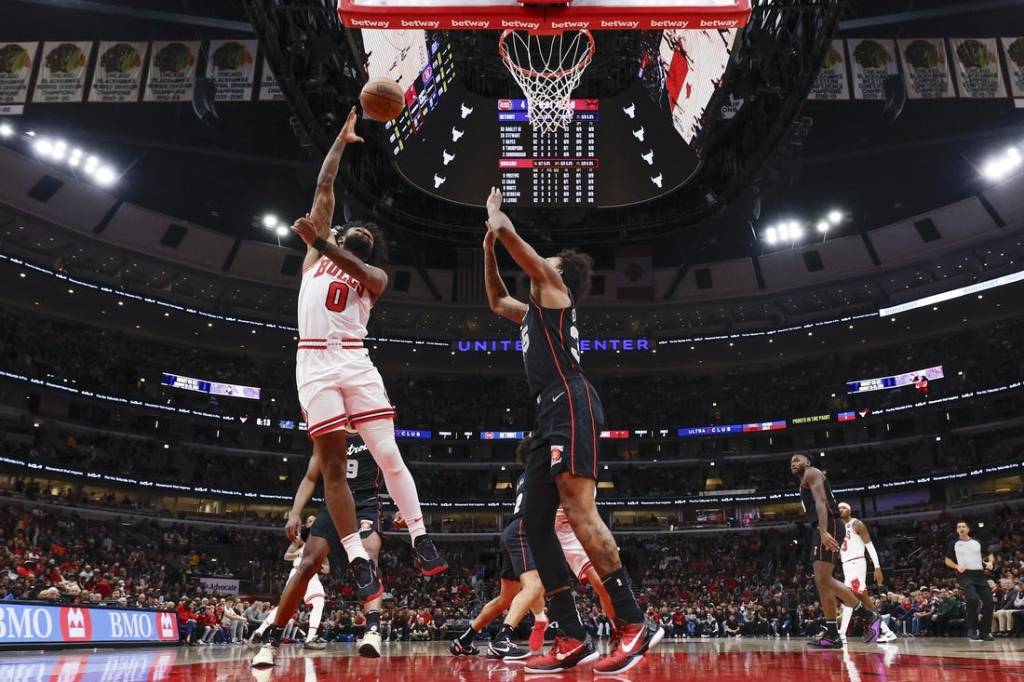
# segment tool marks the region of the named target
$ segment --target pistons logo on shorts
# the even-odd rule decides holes
[[[365,519],[360,521],[360,526],[359,528],[360,532],[367,532],[373,530],[373,521]]]
[[[552,467],[556,466],[562,462],[562,454],[563,448],[560,446],[551,446],[550,465]]]

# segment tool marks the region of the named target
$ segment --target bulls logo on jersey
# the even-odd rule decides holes
[[[77,641],[89,641],[92,639],[93,629],[91,620],[91,616],[88,610],[75,607],[66,607],[61,609],[60,621],[63,640],[72,642]]]

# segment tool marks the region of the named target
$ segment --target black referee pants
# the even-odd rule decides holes
[[[991,631],[993,615],[993,607],[992,592],[987,583],[987,577],[983,571],[968,570],[964,572],[959,579],[960,584],[964,592],[966,600],[966,621],[968,630],[979,630],[982,636],[988,635]],[[981,619],[980,626],[978,619],[980,605]]]

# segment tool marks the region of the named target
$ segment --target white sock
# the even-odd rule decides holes
[[[892,634],[892,632],[890,628],[886,623],[884,619],[883,619],[881,623],[881,629],[883,633],[887,636]]]
[[[845,637],[854,609],[851,607],[844,605],[842,607],[841,623],[839,629],[839,634]]]
[[[272,626],[276,617],[277,611],[277,607],[273,607],[261,625],[256,630],[255,634],[262,635],[268,628]]]
[[[323,597],[315,597],[312,602],[308,625],[308,629],[306,641],[312,641],[316,639],[319,626],[321,622],[323,611],[324,611],[325,601]]]
[[[395,438],[393,420],[385,419],[360,424],[356,427],[382,472],[388,492],[398,507],[407,525],[410,536],[413,540],[426,532],[415,483],[402,457]]]
[[[357,532],[342,538],[342,543],[350,563],[358,558],[369,560],[369,557],[362,543],[359,533]]]

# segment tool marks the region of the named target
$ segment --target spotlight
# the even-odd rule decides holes
[[[276,215],[272,214],[267,214],[263,216],[262,221],[263,226],[268,229],[273,229],[278,226],[279,220]]]
[[[0,137],[4,138],[8,138],[14,135],[14,128],[10,124],[6,122],[2,122],[0,125]]]
[[[92,174],[96,171],[99,165],[99,159],[95,156],[91,155],[85,160],[84,170],[88,173]]]
[[[108,166],[102,166],[95,171],[95,179],[98,185],[106,187],[115,184],[117,177],[113,169]]]
[[[826,220],[822,220],[817,223],[816,228],[818,232],[823,234],[828,232],[831,226],[830,221]]]
[[[65,141],[61,140],[57,140],[53,145],[50,156],[53,160],[60,161],[65,158],[67,151],[67,145]]]
[[[763,235],[766,241],[769,245],[774,245],[777,243],[778,239],[775,227],[770,227],[765,230],[764,235]]]
[[[827,221],[833,225],[839,225],[842,221],[844,217],[843,213],[839,210],[833,209],[827,215]]]
[[[40,138],[33,144],[33,148],[36,153],[43,156],[47,156],[51,154],[53,149],[53,144],[48,138]]]
[[[1016,147],[1009,147],[1002,155],[988,160],[983,166],[981,172],[983,176],[990,181],[997,182],[1005,179],[1019,170],[1024,163],[1024,159]]]
[[[275,232],[278,237],[283,237],[287,236],[288,232],[288,228],[284,226],[277,226]]]
[[[803,227],[799,222],[795,221],[791,221],[789,225],[789,239],[794,242],[800,240],[803,236]]]

